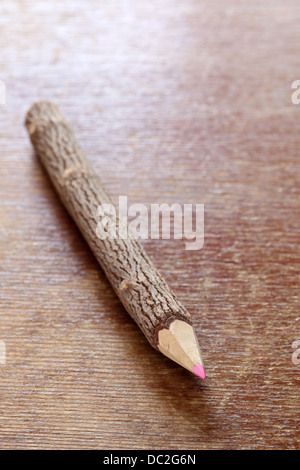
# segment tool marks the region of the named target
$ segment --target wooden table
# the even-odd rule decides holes
[[[300,107],[291,103],[292,81],[299,79],[300,5],[295,1],[176,0],[48,1],[15,0],[0,2],[0,79],[7,83],[7,104],[1,107],[0,221],[1,279],[0,306],[0,340],[6,344],[6,365],[0,365],[0,448],[5,449],[245,449],[299,449],[299,365],[292,362],[293,342],[300,339],[299,287],[300,279],[300,228],[299,215],[300,179]],[[205,203],[205,247],[200,251],[185,251],[183,241],[146,240],[145,247],[191,314],[202,346],[208,377],[204,383],[152,349],[120,304],[71,219],[64,210],[32,150],[22,121],[31,102],[43,98],[55,101],[67,117],[85,151],[116,201],[119,195],[127,195],[130,203]]]

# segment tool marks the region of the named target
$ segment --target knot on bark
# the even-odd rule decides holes
[[[130,279],[125,279],[121,282],[120,287],[120,291],[125,292],[137,286],[137,283],[134,281]]]
[[[83,167],[76,166],[72,166],[65,169],[62,174],[62,184],[66,184],[73,181],[84,177],[93,178],[94,176],[93,174],[89,172],[89,170]]]

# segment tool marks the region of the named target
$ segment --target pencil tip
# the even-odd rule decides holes
[[[189,324],[181,320],[176,319],[166,328],[161,329],[158,334],[158,349],[164,354],[171,359],[187,369],[191,372],[205,379],[205,374],[200,349],[193,327]]]
[[[198,376],[202,378],[204,380],[206,377],[205,371],[203,366],[201,364],[197,363],[195,367],[194,365],[194,373]]]

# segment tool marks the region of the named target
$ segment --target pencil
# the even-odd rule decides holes
[[[57,107],[49,101],[40,101],[32,106],[26,115],[25,124],[34,148],[64,205],[76,223],[125,308],[140,328],[152,346],[169,358],[204,379],[205,375],[203,362],[198,342],[189,313],[172,291],[163,277],[157,270],[139,242],[131,237],[116,237],[107,232],[105,237],[98,237],[99,220],[98,211],[99,206],[112,203],[102,183],[79,146],[67,122]],[[117,227],[122,228],[123,220],[117,218]],[[109,224],[104,227],[106,231],[111,230]]]

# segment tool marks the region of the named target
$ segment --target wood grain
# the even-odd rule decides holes
[[[299,290],[300,276],[299,249],[300,237],[299,204],[300,193],[299,124],[300,107],[291,103],[291,83],[299,77],[300,4],[294,0],[272,1],[171,0],[142,2],[135,0],[100,2],[91,0],[35,2],[18,0],[0,3],[0,79],[7,83],[7,105],[1,106],[0,225],[0,339],[6,342],[7,364],[0,366],[0,448],[7,449],[25,448],[182,449],[299,448],[299,365],[292,364],[292,342],[300,338]],[[184,242],[155,240],[145,242],[148,253],[191,313],[203,350],[208,377],[204,384],[152,349],[120,304],[71,219],[64,210],[32,150],[22,123],[26,110],[37,99],[50,99],[58,103],[113,198],[122,192],[131,202],[196,202],[205,204],[205,246],[200,252],[184,251]]]

